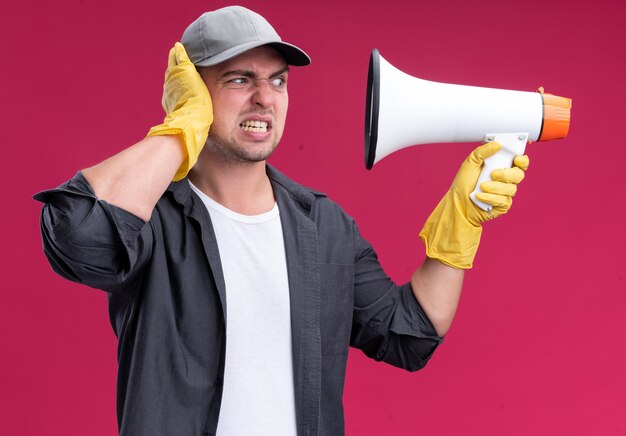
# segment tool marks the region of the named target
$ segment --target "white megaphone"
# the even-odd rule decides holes
[[[365,121],[365,163],[367,170],[383,158],[396,151],[413,145],[436,143],[496,141],[502,145],[502,150],[486,159],[475,189],[470,195],[475,204],[485,210],[490,210],[491,206],[475,198],[475,193],[480,191],[480,184],[491,179],[490,174],[494,169],[511,167],[515,156],[523,154],[527,142],[564,138],[569,132],[571,99],[543,93],[542,87],[538,92],[515,91],[433,82],[413,77],[397,69],[380,56],[378,50],[373,49],[370,59],[368,76]]]

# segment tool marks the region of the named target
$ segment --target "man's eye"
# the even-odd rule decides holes
[[[247,83],[247,79],[245,78],[236,78],[231,80],[228,82],[237,85],[242,85]]]
[[[276,87],[281,88],[285,86],[286,82],[284,79],[285,78],[274,78],[271,82],[274,87]]]

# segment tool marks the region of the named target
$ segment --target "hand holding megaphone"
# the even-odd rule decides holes
[[[528,156],[518,156],[513,159],[513,167],[495,170],[492,174],[494,179],[483,184],[484,191],[478,193],[480,200],[489,206],[488,210],[476,207],[470,199],[470,192],[483,168],[485,162],[500,153],[501,145],[495,142],[489,142],[476,148],[461,165],[449,189],[429,217],[419,235],[426,245],[426,253],[428,257],[437,259],[450,266],[463,269],[471,268],[479,244],[482,231],[482,223],[507,212],[511,206],[513,197],[517,190],[517,185],[524,179],[524,172],[529,166]]]
[[[511,167],[500,167],[491,171],[487,163],[500,155],[507,155],[507,151],[503,152],[502,145],[496,142],[489,142],[476,148],[462,164],[449,190],[454,191],[456,198],[454,207],[461,210],[463,218],[470,224],[474,226],[479,226],[484,222],[504,214],[508,211],[512,204],[512,200],[517,191],[517,185],[522,182],[529,164],[529,158],[525,155],[518,155],[513,158]],[[480,190],[476,190],[470,194],[470,191],[475,184],[475,180],[480,180],[479,174],[486,174],[486,170],[490,171],[491,177],[483,182]],[[473,207],[470,199],[474,202],[479,201],[489,207],[481,208]]]
[[[569,131],[571,99],[543,93],[542,87],[538,92],[515,91],[433,82],[413,77],[393,67],[374,49],[370,57],[365,118],[365,164],[368,169],[383,158],[400,149],[419,144],[465,142],[498,142],[503,146],[500,151],[487,159],[471,196],[473,202],[484,210],[490,210],[491,206],[475,198],[482,182],[491,180],[491,171],[500,168],[511,168],[515,156],[523,155],[527,142],[564,138]]]

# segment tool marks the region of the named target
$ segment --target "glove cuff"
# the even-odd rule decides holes
[[[458,208],[458,202],[454,201],[454,196],[453,192],[448,192],[429,217],[419,235],[425,244],[427,256],[438,260],[449,266],[460,269],[471,269],[479,245],[483,227],[473,225],[467,220],[463,211]]]
[[[200,122],[192,117],[180,110],[174,112],[166,117],[163,124],[152,127],[147,134],[147,137],[161,135],[178,135],[183,142],[184,147],[185,159],[174,176],[173,181],[177,181],[183,179],[197,162],[199,154],[203,147],[208,135],[208,131],[212,120],[212,114],[209,113],[205,118],[211,121],[207,123]]]

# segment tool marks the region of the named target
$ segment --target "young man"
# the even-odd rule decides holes
[[[451,188],[421,231],[429,256],[407,284],[398,287],[384,273],[371,246],[360,235],[353,220],[324,195],[293,182],[265,162],[281,140],[288,104],[289,65],[304,66],[311,61],[301,49],[282,41],[265,18],[240,6],[206,13],[189,26],[170,53],[162,101],[167,114],[163,124],[151,128],[147,138],[99,164],[83,170],[59,188],[42,192],[35,197],[46,203],[41,216],[45,251],[55,271],[67,278],[108,292],[111,322],[119,341],[118,416],[121,435],[343,435],[342,396],[348,345],[360,348],[370,357],[413,371],[424,366],[449,328],[457,306],[465,268],[470,268],[481,234],[481,222],[507,211],[528,162],[526,157],[516,159],[516,167],[494,172],[494,182],[485,183],[480,199],[495,206],[489,214],[473,206],[468,197],[478,177],[483,159],[499,150],[497,143],[480,146],[463,164]]]

